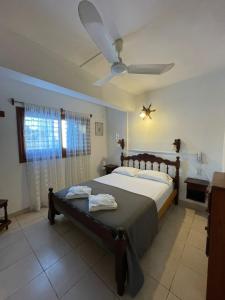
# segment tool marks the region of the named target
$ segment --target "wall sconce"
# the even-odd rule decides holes
[[[125,141],[122,137],[121,139],[119,133],[116,133],[115,139],[117,144],[122,148],[123,151],[125,147]]]
[[[175,139],[173,144],[172,144],[174,147],[177,153],[179,153],[181,145],[181,140],[179,139]]]
[[[119,139],[117,142],[120,146],[122,149],[123,150],[124,150],[125,144],[125,140],[123,139]]]
[[[151,108],[152,104],[151,103],[147,109],[144,105],[143,108],[139,116],[144,120],[146,117],[150,117],[148,118],[152,119],[151,114],[151,113],[156,111],[155,109],[151,110]]]

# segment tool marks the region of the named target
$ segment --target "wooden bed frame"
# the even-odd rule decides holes
[[[176,160],[177,161],[173,161],[159,157],[146,153],[129,156],[124,156],[122,152],[121,157],[121,166],[124,166],[126,161],[128,166],[130,166],[130,162],[132,166],[140,169],[141,167],[141,163],[144,163],[144,169],[146,169],[149,165],[152,171],[154,167],[154,163],[158,165],[158,171],[162,170],[161,169],[161,165],[164,164],[166,167],[166,173],[169,174],[169,166],[174,166],[176,171],[174,177],[172,177],[174,182],[174,190],[165,202],[161,208],[158,213],[160,219],[162,217],[169,207],[173,202],[174,201],[176,205],[178,204],[179,190],[179,177],[180,159],[177,155]]]
[[[74,209],[72,218],[73,217],[76,223],[78,222],[81,226],[88,230],[99,238],[100,238],[104,245],[113,251],[115,255],[115,277],[117,285],[117,292],[121,297],[124,293],[127,274],[127,268],[126,249],[128,242],[126,232],[123,228],[118,228],[114,230],[97,221],[90,215],[75,209]],[[167,175],[169,172],[169,166],[174,166],[176,171],[174,179],[174,190],[166,201],[163,206],[158,213],[160,219],[173,202],[178,205],[179,183],[179,176],[180,160],[177,156],[176,161],[172,161],[151,155],[146,153],[130,156],[124,156],[122,152],[121,157],[121,166],[124,166],[125,162],[129,163],[132,162],[133,166],[136,166],[137,162],[140,169],[142,163],[144,163],[145,169],[150,162],[151,166],[151,169],[153,169],[153,164],[156,163],[158,164],[158,169],[160,172],[162,164],[166,165],[166,169]],[[55,224],[55,215],[62,213],[66,216],[70,216],[69,207],[67,211],[66,209],[55,208],[54,201],[55,196],[52,188],[49,188],[49,205],[48,218],[51,225]]]

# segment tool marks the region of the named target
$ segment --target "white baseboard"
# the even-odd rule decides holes
[[[179,203],[180,206],[196,210],[196,211],[205,212],[206,212],[207,208],[207,203],[202,203],[194,201],[189,199],[184,199],[186,200],[180,200]]]

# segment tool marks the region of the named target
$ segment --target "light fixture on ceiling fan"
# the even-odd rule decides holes
[[[111,73],[106,76],[106,77],[95,82],[94,85],[101,86],[110,81],[113,77],[128,73],[133,74],[160,75],[170,70],[174,67],[175,63],[165,64],[150,64],[132,65],[128,65],[124,64],[120,55],[123,47],[123,39],[118,39],[114,41],[109,34],[104,26],[102,19],[98,11],[94,5],[90,1],[86,0],[82,0],[78,6],[78,11],[81,22],[93,41],[100,50],[106,59],[111,65]],[[93,57],[94,59],[98,54]],[[86,62],[88,62],[92,59],[90,59]]]

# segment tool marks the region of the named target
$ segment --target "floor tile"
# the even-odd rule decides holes
[[[115,260],[113,255],[107,254],[107,255],[100,259],[100,261],[93,266],[93,269],[102,280],[106,283],[108,287],[115,291],[116,291],[115,272]]]
[[[181,300],[178,298],[170,292],[168,295],[167,300]]]
[[[206,296],[206,276],[203,276],[182,265],[180,265],[176,274],[172,285],[171,292],[179,298],[183,300],[205,300]]]
[[[24,257],[25,257],[32,253],[32,249],[24,238],[18,240],[11,245],[8,246],[8,247],[1,249],[0,250],[0,271],[12,265]]]
[[[158,280],[164,286],[169,289],[171,285],[180,261],[183,251],[184,247],[184,243],[176,242],[174,244],[169,240],[163,239],[164,235],[161,234],[162,240],[157,240],[157,243],[153,243],[151,247],[141,260],[141,265],[145,275],[146,274],[149,275]]]
[[[39,260],[43,268],[46,269],[55,263],[66,254],[72,250],[70,246],[53,228],[49,223],[47,219],[46,219],[36,223],[32,224],[24,229],[24,233],[30,244],[32,248]]]
[[[96,263],[99,259],[105,255],[106,255],[106,253],[96,242],[91,239],[86,239],[85,242],[80,245],[77,249],[78,252],[85,261],[91,266]]]
[[[177,244],[176,237],[177,236],[168,235],[166,231],[161,229],[154,239],[152,244],[151,247],[147,250],[147,254],[148,252],[153,247],[157,247],[165,249],[165,248],[170,249],[176,242]]]
[[[205,228],[207,225],[207,218],[203,216],[199,215],[195,215],[194,220],[192,226],[193,229],[200,232],[204,234],[205,232]]]
[[[186,266],[190,268],[196,272],[202,274],[202,275],[206,275],[207,274],[207,270],[208,260],[204,252],[201,250],[193,246],[187,244],[185,247],[181,260],[181,263]]]
[[[51,227],[58,232],[58,233],[63,234],[73,229],[74,227],[74,225],[67,219],[62,215],[55,217],[55,224]]]
[[[38,224],[43,221],[46,220],[43,216],[40,216],[40,217],[33,219],[28,222],[27,222],[20,224],[20,227],[23,229],[30,228],[32,225],[37,224]]]
[[[0,298],[1,300],[5,299],[9,296],[16,292],[18,289],[23,287],[28,283],[34,278],[42,272],[42,269],[37,260],[33,254],[31,254],[10,267],[0,272]]]
[[[116,288],[114,264],[114,256],[107,253],[85,234],[71,223],[62,215],[56,217],[56,225],[50,226],[47,217],[48,208],[43,208],[37,213],[31,212],[14,218],[9,230],[0,233],[0,257],[5,259],[0,260],[0,300],[4,300],[10,295],[9,299],[22,300],[53,300],[57,299],[57,295],[65,300],[74,299],[110,299],[117,300],[121,298],[116,294]],[[206,233],[204,229],[206,222],[205,214],[199,214],[190,209],[172,206],[161,222],[160,230],[151,246],[141,261],[141,265],[145,276],[145,282],[143,288],[134,299],[143,300],[200,300],[205,298],[207,259],[204,252],[205,248]],[[120,300],[132,299],[126,293]],[[30,251],[34,251],[35,257]],[[46,275],[42,270],[46,269]]]
[[[174,241],[184,242],[186,241],[191,229],[191,227],[190,226],[182,225],[184,226],[180,225],[180,227],[177,223],[175,226],[164,224],[160,232],[162,235],[163,233],[169,237],[170,235]]]
[[[79,229],[76,227],[73,228],[73,229],[67,232],[63,235],[63,237],[73,248],[77,248],[79,246],[85,241],[90,238],[88,237]]]
[[[135,298],[133,298],[126,294],[122,297],[121,296],[121,300],[123,299],[126,300],[133,300],[131,299],[140,300],[166,300],[168,295],[169,291],[158,282],[154,279],[148,276],[146,276],[144,285]]]
[[[40,210],[41,215],[46,218],[48,217],[48,208],[46,207],[42,207]]]
[[[21,226],[24,226],[29,224],[30,223],[36,222],[34,221],[41,218],[43,218],[42,214],[39,212],[30,212],[20,215],[17,216],[16,219]]]
[[[20,289],[14,294],[6,300],[56,300],[58,299],[52,287],[51,286],[47,277],[44,273],[42,273],[34,279],[27,285]]]
[[[174,210],[165,215],[165,220],[168,222],[174,223],[183,224],[191,226],[192,223],[194,218],[194,213],[187,213],[185,210],[181,209],[178,210],[174,209]]]
[[[35,253],[40,263],[44,270],[45,270],[54,264],[61,258],[71,251],[72,251],[72,249],[62,238],[58,237],[56,239],[52,239],[48,242],[44,243],[39,247],[35,249],[34,250]]]
[[[61,239],[60,235],[49,225],[47,220],[44,220],[37,223],[33,224],[28,227],[24,228],[24,233],[29,242],[33,249],[37,250],[38,249],[42,246],[49,243],[54,242]]]
[[[152,277],[159,281],[162,285],[168,289],[170,288],[174,277],[176,272],[179,265],[179,260],[177,263],[175,260],[173,261],[163,263],[155,260],[152,260],[148,265],[143,267],[145,277],[147,275],[153,276]]]
[[[24,239],[24,235],[21,229],[17,229],[19,230],[15,230],[12,232],[4,231],[0,236],[0,249],[2,249],[6,247],[8,247],[17,241]]]
[[[89,269],[85,262],[81,259],[79,255],[73,251],[61,259],[54,265],[48,269],[47,269],[46,273],[54,288],[58,296],[61,297],[81,279],[81,278]]]
[[[204,251],[206,246],[206,232],[200,232],[197,230],[193,228],[192,228],[188,237],[187,243],[195,247]]]
[[[168,211],[168,214],[166,215],[170,216],[170,215],[175,218],[177,219],[175,220],[185,219],[187,217],[194,217],[195,213],[195,211],[191,209],[186,208],[179,206],[172,206],[172,209]]]
[[[19,224],[16,219],[15,217],[9,217],[9,218],[11,222],[8,228],[8,230],[4,230],[0,231],[0,235],[2,234],[11,232],[15,230],[19,230],[20,228]]]
[[[115,296],[105,285],[92,271],[90,271],[65,295],[62,299],[65,300],[75,300],[73,299],[86,300],[115,300]]]

